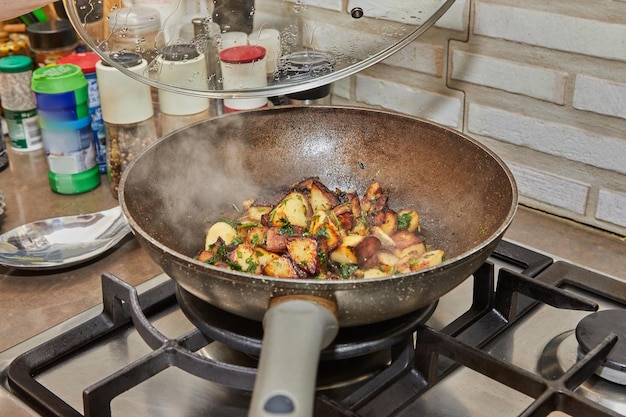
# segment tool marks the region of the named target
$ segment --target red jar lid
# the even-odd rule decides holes
[[[69,55],[65,56],[61,58],[56,61],[57,64],[73,64],[79,66],[84,74],[92,73],[96,71],[96,63],[101,59],[97,53],[93,52],[84,52],[80,53],[73,53]]]
[[[266,49],[257,45],[243,45],[231,47],[223,50],[219,53],[220,60],[225,63],[236,64],[244,64],[258,61],[264,58],[266,53]]]

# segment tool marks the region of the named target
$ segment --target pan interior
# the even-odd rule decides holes
[[[360,109],[325,107],[286,107],[225,116],[204,122],[176,132],[160,140],[134,161],[123,178],[121,202],[135,230],[147,236],[157,244],[191,258],[203,247],[205,231],[223,212],[231,212],[246,199],[258,196],[265,190],[294,183],[310,176],[318,176],[330,189],[355,190],[361,195],[373,180],[379,181],[388,194],[392,208],[414,208],[420,213],[421,231],[430,246],[445,249],[449,261],[474,249],[503,231],[510,221],[516,200],[516,190],[511,175],[496,156],[476,142],[446,128],[427,122],[390,113]]]

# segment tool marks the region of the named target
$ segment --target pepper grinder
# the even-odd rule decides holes
[[[104,121],[107,147],[107,174],[112,194],[117,198],[119,183],[123,172],[129,163],[146,147],[157,139],[151,91],[149,86],[134,79],[104,61],[99,61],[96,65],[96,71],[100,94],[102,113],[102,117]],[[114,53],[109,56],[110,60],[135,73],[142,74],[147,68],[147,62],[137,53],[125,52],[123,53]]]

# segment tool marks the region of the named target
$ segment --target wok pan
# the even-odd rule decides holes
[[[199,298],[226,311],[264,323],[264,339],[251,407],[251,415],[311,415],[319,351],[332,342],[339,326],[353,326],[379,322],[414,311],[433,302],[468,278],[492,252],[512,220],[517,206],[517,189],[511,173],[498,156],[471,138],[430,122],[389,112],[345,107],[281,107],[222,116],[175,132],[153,144],[129,165],[122,178],[119,197],[121,206],[136,237],[151,256],[178,285]],[[311,176],[317,176],[331,189],[354,190],[361,194],[373,180],[377,180],[388,194],[391,208],[415,208],[420,214],[421,231],[428,245],[446,250],[446,261],[441,265],[421,271],[384,278],[349,281],[329,281],[278,279],[223,269],[195,261],[193,257],[204,244],[205,232],[221,213],[232,212],[232,206],[257,195],[263,190],[297,182]]]

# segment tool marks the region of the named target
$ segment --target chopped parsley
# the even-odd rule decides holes
[[[397,229],[400,230],[404,230],[408,229],[410,224],[411,218],[412,218],[411,213],[404,213],[398,216],[398,222]]]
[[[346,279],[351,279],[354,274],[358,268],[358,265],[354,264],[340,264],[339,270],[339,274],[341,278]]]

